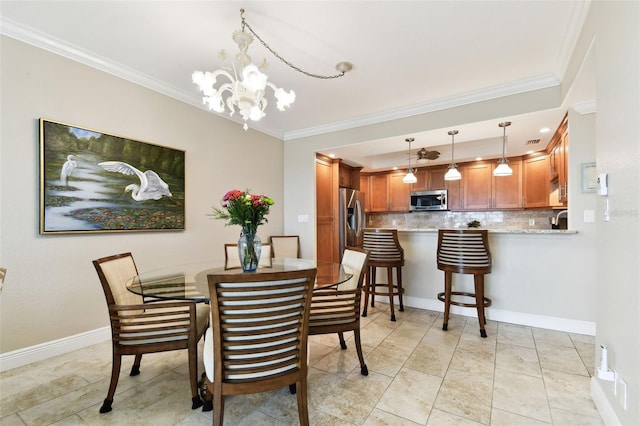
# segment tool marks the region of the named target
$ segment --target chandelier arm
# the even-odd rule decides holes
[[[301,69],[285,59],[272,49],[251,27],[245,20],[244,16],[242,16],[242,29],[244,30],[245,27],[257,38],[266,49],[270,51],[273,55],[291,68],[301,73],[314,78],[323,79],[333,79],[341,77],[345,75],[345,71],[343,71],[338,74],[326,76],[307,72]]]

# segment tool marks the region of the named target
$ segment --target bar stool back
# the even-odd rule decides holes
[[[404,311],[402,296],[404,290],[402,286],[402,274],[401,269],[404,265],[404,252],[399,243],[396,229],[365,228],[363,231],[363,249],[369,253],[369,258],[367,280],[365,287],[365,298],[362,316],[366,318],[369,295],[371,295],[371,307],[374,307],[375,295],[388,296],[389,300],[391,315],[391,321],[396,321],[394,306],[394,296],[397,296],[399,301],[399,311]],[[376,268],[387,268],[387,283],[376,283]],[[393,283],[393,271],[394,267],[396,271],[396,284]]]
[[[487,230],[469,229],[440,229],[438,233],[437,268],[445,272],[445,291],[438,294],[438,299],[444,302],[445,306],[443,325],[443,329],[447,331],[450,305],[473,307],[477,309],[481,337],[487,337],[485,329],[486,320],[483,308],[491,306],[492,300],[484,296],[484,275],[491,272],[492,262],[488,241]],[[474,274],[474,293],[452,291],[453,273]],[[452,300],[452,296],[474,297],[475,303],[468,303],[458,300]]]

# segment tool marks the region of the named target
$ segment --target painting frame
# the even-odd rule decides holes
[[[39,231],[40,235],[172,231],[185,231],[185,181],[186,151],[44,118],[39,118]]]

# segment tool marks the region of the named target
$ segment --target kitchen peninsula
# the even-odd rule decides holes
[[[492,273],[485,276],[485,294],[494,302],[486,311],[488,320],[493,320],[591,335],[595,335],[595,323],[583,319],[588,318],[592,309],[588,292],[575,292],[575,283],[588,281],[588,277],[579,275],[588,273],[579,263],[589,261],[588,252],[583,259],[579,256],[566,257],[567,250],[575,250],[578,232],[570,230],[532,229],[489,229],[489,241],[493,262]],[[413,228],[398,226],[400,244],[404,247],[405,263],[403,270],[403,281],[405,289],[404,303],[408,306],[438,311],[443,311],[443,305],[437,298],[437,293],[443,291],[444,275],[436,266],[437,228]],[[473,277],[466,275],[454,274],[454,287],[459,291],[473,291]],[[475,310],[471,308],[452,307],[452,313],[475,317]]]

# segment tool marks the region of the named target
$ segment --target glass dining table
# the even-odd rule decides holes
[[[146,271],[130,278],[127,283],[127,289],[136,294],[149,298],[175,300],[192,300],[196,302],[209,302],[210,298],[207,278],[207,274],[242,274],[243,272],[241,268],[227,269],[211,262],[203,262],[177,265]],[[326,262],[307,259],[273,258],[271,266],[258,268],[259,273],[280,272],[313,268],[317,268],[315,289],[336,286],[349,280],[353,275],[348,268],[339,263]]]

